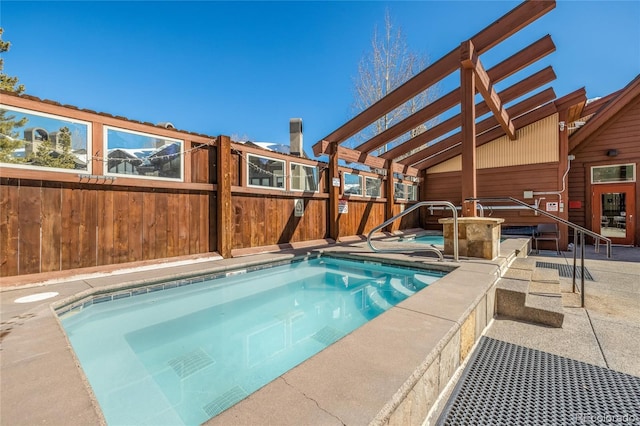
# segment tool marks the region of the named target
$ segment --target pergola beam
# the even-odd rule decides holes
[[[511,140],[515,140],[516,136],[514,126],[500,98],[495,90],[494,84],[485,70],[471,40],[461,43],[461,61],[462,71],[471,69],[475,75],[475,87],[480,92],[486,103],[500,125]]]
[[[447,151],[461,142],[461,133],[458,132],[400,161],[399,164],[413,165],[420,170],[424,167],[418,167],[417,164],[442,152]],[[553,100],[556,96],[553,88],[549,88],[537,94],[536,94],[513,106],[508,109],[509,114],[515,118],[530,111],[537,107]],[[477,123],[476,128],[478,134],[481,135],[498,125],[496,118],[492,116]],[[513,125],[518,128],[517,122]]]
[[[340,127],[323,139],[332,142],[341,142],[363,129],[371,123],[428,88],[456,70],[460,64],[459,50],[456,48],[429,67],[419,73],[405,83]],[[527,1],[518,6],[471,38],[478,54],[485,52],[554,8],[556,4],[553,0],[547,1]],[[321,141],[313,145],[314,155],[321,155]]]
[[[392,140],[413,129],[460,103],[459,88],[456,88],[393,126],[359,145],[355,149],[362,152],[370,153]],[[520,70],[553,52],[556,48],[550,36],[547,35],[498,64],[487,71],[489,78],[495,83],[502,81]],[[478,111],[479,115],[485,114],[488,110],[482,112]],[[384,158],[393,158],[388,156]]]
[[[449,144],[448,148],[438,152],[434,155],[417,164],[414,164],[414,167],[423,170],[438,164],[462,154],[462,149],[461,142]],[[552,101],[528,113],[514,119],[514,124],[517,129],[521,128],[531,124],[557,112],[557,110]],[[494,127],[493,129],[477,136],[476,141],[476,148],[505,135],[504,130],[500,127]]]
[[[381,158],[390,159],[398,158],[412,150],[416,149],[433,140],[455,129],[460,126],[460,114],[458,114],[420,134],[398,146],[393,148],[380,156]],[[550,66],[500,92],[500,97],[506,102],[512,101],[553,80],[557,77]],[[491,111],[485,101],[480,101],[476,106],[476,112],[479,117]],[[409,164],[404,159],[400,163]],[[545,98],[545,103],[549,100]]]
[[[389,168],[389,161],[380,157],[368,155],[364,153],[338,145],[337,152],[339,159],[349,162],[359,163],[373,168],[384,169]],[[419,171],[416,169],[408,165],[394,163],[393,168],[393,172],[411,176],[417,176]],[[328,152],[331,148],[329,142],[325,141],[321,141],[322,150]]]

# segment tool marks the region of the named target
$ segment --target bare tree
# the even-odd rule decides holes
[[[358,66],[358,74],[354,81],[354,98],[353,109],[355,114],[364,110],[382,98],[412,77],[427,66],[428,60],[427,55],[420,55],[409,50],[402,28],[394,26],[388,8],[385,13],[385,23],[383,31],[379,32],[376,24],[371,41],[371,50],[362,57]],[[437,87],[433,86],[380,118],[370,126],[359,133],[351,144],[355,145],[382,132],[436,99],[437,95]],[[387,145],[381,148],[382,152],[424,131],[434,124],[429,122],[421,125]]]

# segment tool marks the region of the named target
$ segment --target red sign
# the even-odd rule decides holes
[[[580,209],[582,206],[582,202],[580,201],[569,201],[569,208],[572,209]]]

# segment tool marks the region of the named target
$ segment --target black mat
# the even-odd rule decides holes
[[[592,425],[640,425],[640,378],[600,367],[493,339],[482,337],[444,409],[438,421],[437,425]]]
[[[554,269],[558,270],[559,276],[569,278],[573,278],[573,266],[571,265],[551,263],[552,262],[545,262],[537,261],[535,266],[539,268]],[[585,274],[585,280],[595,281],[593,277],[590,273],[586,267],[584,268]],[[581,279],[581,272],[582,268],[579,266],[577,266],[576,271],[576,279]]]

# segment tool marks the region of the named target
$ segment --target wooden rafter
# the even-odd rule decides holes
[[[355,148],[356,150],[369,153],[440,114],[460,103],[459,88],[456,88],[383,132],[373,137]],[[555,51],[555,46],[549,34],[498,64],[487,71],[489,78],[495,83],[502,81],[527,66]],[[485,114],[489,110],[479,113]],[[385,158],[394,158],[387,155]]]
[[[373,168],[386,169],[389,167],[389,161],[380,157],[368,155],[364,153],[338,145],[338,156],[341,160],[363,164]],[[411,176],[417,176],[418,170],[410,166],[396,163],[393,164],[393,172]],[[331,149],[329,141],[321,141],[323,152],[327,152]]]
[[[494,84],[485,70],[471,40],[461,43],[461,65],[463,69],[469,69],[473,71],[475,75],[475,86],[481,94],[489,108],[497,120],[500,125],[511,140],[515,140],[516,136],[514,126],[499,96],[495,90]]]
[[[398,162],[401,164],[412,165],[419,169],[424,168],[415,165],[442,152],[446,152],[461,142],[461,133],[458,132],[406,158]],[[556,96],[552,88],[549,88],[522,101],[508,109],[509,114],[515,118],[530,111],[537,107],[553,100]],[[480,136],[498,126],[497,120],[492,116],[481,121],[476,124],[476,131]],[[513,126],[518,127],[516,121]]]
[[[514,119],[514,124],[516,128],[522,128],[548,116],[558,111],[552,101],[546,104],[521,116]],[[462,154],[461,142],[449,144],[449,149],[439,151],[434,155],[417,164],[414,164],[414,167],[423,170]],[[505,135],[504,130],[498,126],[491,130],[477,136],[476,141],[476,148],[496,139]]]
[[[379,157],[389,159],[397,158],[413,150],[423,146],[429,142],[455,129],[460,126],[460,113],[441,123],[388,151]],[[509,102],[516,99],[549,82],[554,80],[556,76],[551,67],[548,67],[500,92],[500,97],[505,102]],[[490,111],[488,106],[484,100],[475,105],[477,116],[482,116]],[[550,100],[545,98],[544,103]],[[401,163],[407,164],[404,160]]]
[[[385,114],[407,101],[453,72],[459,67],[459,50],[456,48],[429,67],[419,73],[415,76],[361,113],[327,136],[323,140],[340,143],[361,130]],[[488,50],[548,12],[555,7],[555,1],[526,1],[505,15],[471,38],[477,53],[480,54]],[[314,155],[320,155],[321,141],[313,145]]]

